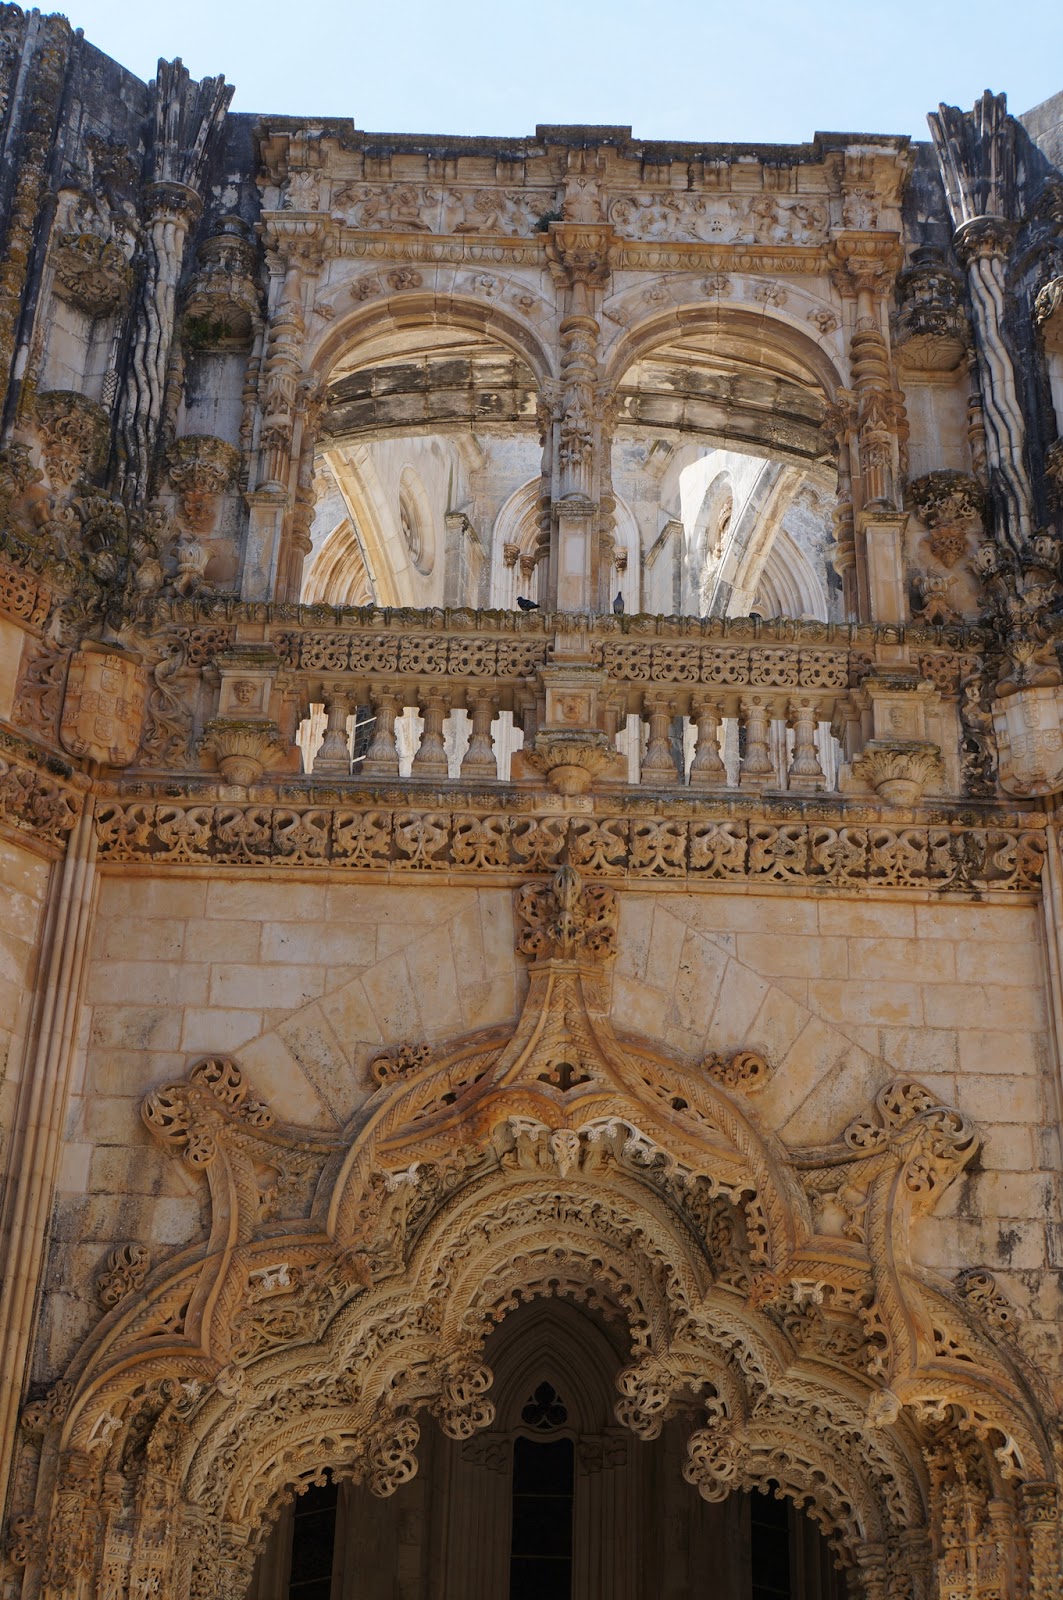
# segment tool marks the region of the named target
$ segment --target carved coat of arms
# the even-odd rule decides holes
[[[70,754],[118,767],[127,766],[134,758],[140,741],[144,714],[147,675],[143,666],[124,654],[80,649],[71,657],[60,725],[61,743]]]
[[[992,701],[992,712],[999,753],[999,780],[1006,793],[1023,797],[1049,795],[1063,790],[1063,686],[1043,685],[1023,688],[1006,697]]]

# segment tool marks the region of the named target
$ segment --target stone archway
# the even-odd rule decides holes
[[[31,1595],[241,1596],[277,1506],[327,1468],[387,1497],[416,1475],[420,1418],[430,1413],[450,1439],[469,1440],[495,1419],[486,1341],[516,1307],[546,1297],[567,1297],[617,1321],[630,1354],[617,1379],[616,1421],[640,1439],[653,1439],[678,1408],[695,1408],[683,1475],[709,1501],[768,1485],[808,1511],[866,1595],[999,1594],[986,1577],[1026,1562],[1042,1588],[1056,1571],[1056,1509],[1036,1378],[993,1330],[994,1288],[986,1273],[957,1289],[911,1267],[909,1228],[978,1151],[978,1129],[916,1082],[895,1080],[827,1146],[788,1150],[759,1124],[753,1104],[772,1064],[732,1042],[693,1068],[610,1026],[602,986],[617,937],[617,895],[565,868],[516,892],[519,950],[530,959],[528,996],[515,1028],[473,1034],[439,1051],[411,1044],[375,1060],[378,1093],[342,1138],[278,1123],[232,1060],[209,1059],[144,1102],[147,1127],[210,1186],[210,1237],[162,1263],[106,1314],[62,1383],[23,1419],[39,1443],[23,1453],[23,1482],[30,1483],[39,1451],[36,1504],[16,1521]]]

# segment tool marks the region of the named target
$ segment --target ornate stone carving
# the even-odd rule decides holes
[[[1051,445],[1046,453],[1045,460],[1045,471],[1051,486],[1050,491],[1056,504],[1063,504],[1063,438],[1059,438]]]
[[[949,471],[931,473],[913,481],[909,486],[910,497],[921,519],[930,531],[927,544],[934,556],[947,568],[953,568],[966,553],[969,534],[982,532],[985,504],[984,492],[976,479],[962,473]]]
[[[961,1272],[956,1281],[958,1290],[965,1299],[975,1306],[991,1327],[1001,1331],[1014,1331],[1017,1321],[1014,1308],[998,1287],[993,1274],[983,1269],[971,1267]]]
[[[149,1250],[143,1244],[131,1243],[118,1247],[109,1254],[106,1269],[96,1278],[96,1294],[101,1307],[108,1309],[118,1304],[125,1296],[139,1289],[149,1271],[151,1259]]]
[[[67,230],[59,233],[52,239],[51,258],[56,277],[67,298],[94,317],[109,315],[118,311],[127,303],[133,284],[132,265],[120,243],[92,231]]]
[[[992,713],[999,758],[999,782],[1006,793],[1023,796],[1051,795],[1063,789],[1063,697],[1057,684],[1028,685],[992,702]],[[1050,662],[1044,670],[1051,673],[1052,667]]]
[[[170,1086],[151,1092],[142,1105],[142,1116],[149,1130],[162,1142],[181,1151],[190,1165],[201,1169],[210,1166],[217,1154],[218,1129],[230,1118],[254,1128],[269,1129],[274,1120],[269,1108],[251,1095],[247,1080],[232,1059],[218,1057],[204,1059],[193,1068],[187,1084]]]
[[[110,418],[102,406],[82,394],[66,391],[46,391],[36,396],[34,409],[39,428],[43,453],[50,479],[55,486],[66,489],[82,478],[92,478],[103,466],[110,437]]]
[[[538,733],[534,743],[522,752],[523,758],[530,767],[543,773],[552,789],[563,795],[578,795],[586,792],[598,777],[616,766],[617,758],[615,744],[603,733],[587,730],[547,732],[543,730]]]
[[[240,467],[240,452],[222,439],[204,435],[185,435],[174,441],[167,454],[167,467],[170,480],[180,497],[181,513],[186,524],[195,532],[205,532],[212,527],[216,512],[216,500],[235,479]]]
[[[702,241],[706,243],[817,246],[826,241],[829,219],[827,206],[814,196],[794,197],[763,193],[752,196],[706,193],[698,194],[674,190],[658,193],[620,194],[609,202],[608,219],[619,235],[637,239]]]
[[[743,1050],[726,1057],[715,1052],[703,1059],[702,1068],[725,1087],[745,1093],[755,1093],[766,1085],[773,1073],[773,1068],[764,1056],[756,1052]]]
[[[928,742],[874,740],[867,745],[853,764],[853,774],[867,781],[881,797],[891,804],[910,806],[918,803],[926,789],[939,787],[944,778],[944,770],[939,747]]]
[[[964,306],[963,282],[959,275],[945,266],[940,252],[927,248],[913,251],[913,265],[898,278],[899,316],[894,344],[902,367],[912,371],[953,373],[970,359],[972,338]]]
[[[220,771],[227,782],[243,787],[256,783],[267,768],[281,759],[285,753],[275,723],[253,720],[242,721],[235,718],[217,718],[206,724],[201,748],[215,756]]]
[[[518,940],[518,950],[538,960],[556,957],[567,959],[586,957],[601,959],[614,954],[618,914],[617,896],[612,890],[598,886],[584,886],[579,874],[568,864],[558,869],[548,886],[528,885],[517,891],[514,907],[523,929]]]
[[[246,224],[239,216],[225,216],[219,220],[216,230],[197,247],[197,268],[190,281],[184,299],[182,333],[183,341],[189,352],[243,350],[249,348],[262,321],[262,296],[255,277],[256,253]]]
[[[1046,349],[1053,351],[1063,351],[1063,274],[1052,278],[1041,287],[1036,296],[1033,308],[1033,323],[1039,330]]]
[[[1031,493],[1025,465],[1025,421],[1019,400],[1014,361],[1004,327],[1007,290],[1005,267],[1016,213],[1016,124],[1007,114],[1005,98],[987,92],[970,115],[943,104],[929,120],[955,234],[953,242],[966,269],[976,328],[976,348],[986,428],[987,457],[994,486],[994,505],[999,543],[1019,552],[1033,534]]]
[[[664,877],[706,883],[777,883],[873,887],[933,886],[942,890],[987,887],[1025,892],[1038,887],[1045,848],[1043,829],[999,823],[988,826],[903,826],[836,819],[815,823],[730,817],[690,821],[664,816],[516,819],[505,811],[478,813],[445,809],[412,810],[398,794],[388,803],[366,801],[362,806],[250,805],[103,800],[96,814],[100,856],[109,860],[311,866],[350,865],[382,871],[522,872],[556,868],[566,847],[574,864],[592,875],[646,881]]]
[[[62,744],[71,754],[110,766],[121,767],[131,764],[139,747],[144,719],[148,674],[139,660],[113,650],[79,649],[70,659],[59,732]]]

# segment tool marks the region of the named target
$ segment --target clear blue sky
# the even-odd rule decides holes
[[[943,100],[969,107],[984,88],[1007,92],[1010,110],[1018,113],[1063,89],[1063,0],[1019,0],[1009,5],[981,0],[820,0],[814,5],[765,0],[395,0],[170,0],[70,0],[69,18],[96,45],[146,79],[160,56],[180,56],[195,76],[222,72],[236,87],[234,110],[348,116],[363,130],[517,135],[532,132],[536,123],[630,123],[636,137],[713,141],[799,142],[819,130],[927,135],[925,113]]]

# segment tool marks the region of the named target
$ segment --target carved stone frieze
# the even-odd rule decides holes
[[[364,809],[318,806],[105,800],[96,814],[100,854],[106,860],[281,864],[386,871],[522,873],[557,866],[566,847],[572,863],[599,876],[639,879],[686,879],[707,884],[734,882],[851,886],[926,886],[948,891],[991,887],[1022,892],[1038,888],[1045,847],[1042,829],[999,825],[983,827],[754,820],[729,816],[709,819],[609,816],[562,818],[515,817],[508,812],[418,811],[403,805],[369,805]]]
[[[646,192],[619,195],[608,203],[608,219],[618,233],[632,239],[690,241],[725,244],[792,245],[822,245],[828,237],[829,211],[826,202],[814,196],[795,197],[764,193],[748,196],[713,193],[694,194],[675,190],[662,193]]]
[[[46,843],[63,848],[80,815],[83,799],[80,792],[16,759],[12,759],[6,749],[0,744],[0,821],[16,828],[33,834]]]

